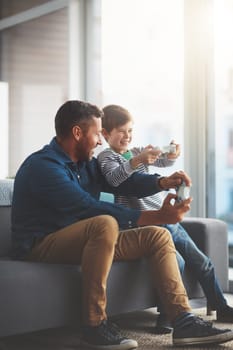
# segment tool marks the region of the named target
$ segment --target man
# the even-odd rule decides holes
[[[173,344],[178,345],[216,343],[221,343],[233,339],[233,332],[228,329],[220,330],[192,314],[185,289],[179,273],[174,245],[167,230],[154,225],[181,221],[184,215],[190,208],[191,199],[173,205],[169,202],[176,196],[169,194],[161,209],[157,211],[150,210],[141,212],[135,209],[129,209],[120,205],[99,201],[100,191],[144,197],[165,189],[177,187],[183,180],[190,186],[190,178],[183,172],[177,172],[169,177],[136,173],[117,188],[111,188],[104,179],[93,156],[95,147],[101,144],[101,123],[102,111],[95,106],[81,101],[68,101],[59,108],[55,118],[56,137],[40,151],[34,153],[25,160],[16,174],[12,208],[13,253],[15,258],[50,263],[82,264],[83,342],[92,348],[118,350],[135,349],[138,345],[135,340],[123,337],[120,332],[106,317],[106,287],[108,275],[112,262],[134,259],[147,256],[151,264],[153,275],[156,275],[156,291],[163,301],[165,310],[170,317],[174,329],[173,336]]]

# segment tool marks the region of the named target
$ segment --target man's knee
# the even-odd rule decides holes
[[[96,237],[104,239],[106,241],[112,241],[116,242],[117,238],[119,234],[119,227],[118,223],[115,218],[109,215],[99,215],[94,218],[95,233]]]
[[[170,233],[166,228],[159,226],[147,226],[143,228],[142,235],[142,240],[146,246],[153,250],[157,250],[159,248],[170,249],[175,250],[174,244]]]
[[[112,216],[110,215],[100,215],[95,217],[96,224],[102,227],[110,227],[119,231],[119,228],[117,220]]]
[[[154,239],[158,241],[158,240],[167,244],[172,244],[173,246],[173,240],[171,235],[168,229],[167,229],[163,227],[157,226],[153,226],[152,235]]]

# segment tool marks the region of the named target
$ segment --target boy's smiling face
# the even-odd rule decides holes
[[[125,124],[121,126],[114,128],[109,132],[108,132],[104,129],[103,128],[102,133],[105,139],[108,143],[111,148],[116,152],[122,154],[126,152],[127,151],[132,140],[133,123],[134,122],[130,121]]]

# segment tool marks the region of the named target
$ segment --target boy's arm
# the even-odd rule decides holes
[[[160,158],[156,158],[154,162],[150,164],[144,164],[146,165],[150,165],[158,167],[169,167],[173,165],[175,163],[176,159],[169,159],[169,157],[167,157],[167,154]],[[137,156],[141,154],[141,152],[146,148],[142,147],[134,147],[132,150],[133,155],[137,157]]]
[[[123,183],[126,180],[135,172],[137,171],[138,166],[142,164],[146,165],[153,164],[158,157],[161,152],[152,148],[150,145],[144,148],[135,148],[135,153],[133,153],[133,157],[129,160],[125,160],[122,155],[115,152],[108,148],[99,154],[97,158],[102,173],[110,185],[116,187]]]
[[[100,153],[97,158],[101,171],[109,185],[116,187],[118,186],[126,180],[134,173],[136,169],[133,169],[131,166],[130,160],[123,160],[121,155],[114,152],[110,149],[107,149]]]

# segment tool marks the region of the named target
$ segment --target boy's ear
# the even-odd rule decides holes
[[[102,131],[101,131],[104,138],[107,139],[108,135],[108,133],[106,129],[104,128],[102,128]]]

